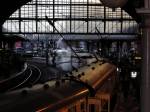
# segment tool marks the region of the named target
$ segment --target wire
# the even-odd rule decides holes
[[[78,55],[74,50],[71,45],[67,42],[63,35],[58,31],[54,24],[54,23],[51,22],[47,16],[45,16],[45,17],[48,22],[57,32],[64,41],[65,42],[67,46],[70,46],[68,47],[72,50],[79,60],[80,61],[81,61],[80,57]]]

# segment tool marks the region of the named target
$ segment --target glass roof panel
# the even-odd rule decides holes
[[[54,24],[59,31],[63,33],[92,33],[96,32],[95,28],[97,27],[101,33],[128,33],[127,29],[131,27],[135,29],[138,26],[136,22],[124,11],[119,8],[113,10],[110,8],[102,6],[99,0],[54,0],[55,1],[53,4],[53,0],[33,0],[34,1],[30,2],[23,6],[11,15],[9,19],[5,22],[3,26],[6,30],[3,32],[11,32],[32,33],[34,32],[39,33],[55,32],[53,28],[47,22],[45,17],[48,16],[49,19],[55,22]],[[130,30],[131,33],[138,30]]]

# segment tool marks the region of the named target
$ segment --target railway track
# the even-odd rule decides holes
[[[28,65],[30,70],[30,74],[28,74],[29,76],[28,77],[24,79],[24,81],[17,85],[17,86],[10,89],[11,90],[19,89],[25,87],[31,87],[35,84],[38,83],[39,80],[42,74],[41,75],[41,71],[37,66],[33,65]]]
[[[18,84],[17,85],[13,87],[8,89],[7,91],[15,90],[15,89],[19,88],[23,85],[29,80],[32,75],[32,71],[29,67],[29,72],[25,74],[27,74],[23,81]],[[19,79],[18,80],[19,82]]]
[[[32,84],[34,84],[38,83],[38,82],[40,79],[42,75],[42,73],[40,69],[35,65],[30,65],[31,69],[32,67],[34,77],[36,77],[36,79],[32,79]]]
[[[28,64],[26,68],[23,72],[19,73],[19,75],[15,75],[15,76],[6,80],[0,82],[0,92],[6,92],[18,89],[25,87],[33,87],[31,86],[37,83],[38,83],[39,79],[40,79],[42,74],[40,69],[36,66],[34,65],[30,65]]]

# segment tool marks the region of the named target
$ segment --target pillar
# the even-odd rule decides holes
[[[0,50],[2,47],[2,39],[1,41],[2,35],[2,26],[0,22]]]
[[[142,68],[142,74],[141,78],[142,76],[141,89],[141,112],[149,112],[150,110],[150,16],[145,16],[145,20],[144,25],[145,26],[143,30],[143,54],[142,52],[143,56],[141,57],[143,57]],[[148,26],[145,25],[147,24]]]
[[[141,84],[141,105],[140,103],[141,107],[141,112],[150,112],[150,2],[149,0],[145,0],[145,7],[137,10],[137,12],[141,14],[143,18],[143,29],[142,46],[142,52],[143,50],[142,54],[143,56],[142,63],[142,67]]]

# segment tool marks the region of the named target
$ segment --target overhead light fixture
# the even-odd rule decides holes
[[[127,0],[100,0],[104,6],[106,6],[110,8],[116,8],[124,6],[127,2]]]
[[[117,72],[121,72],[121,68],[118,68],[117,66]]]
[[[139,56],[137,56],[133,59],[137,60],[141,60],[143,58]]]

